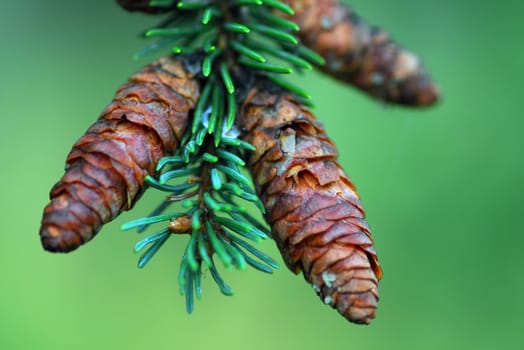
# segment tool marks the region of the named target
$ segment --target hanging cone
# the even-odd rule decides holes
[[[266,209],[266,217],[278,246],[289,269],[297,273],[302,271],[305,278],[312,286],[323,302],[334,308],[351,322],[367,324],[374,318],[378,300],[378,282],[382,274],[373,245],[371,234],[357,193],[353,184],[343,171],[337,161],[337,149],[314,116],[290,94],[286,93],[266,82],[259,82],[259,86],[251,90],[240,111],[239,122],[244,132],[244,139],[256,147],[248,162],[257,191]]]
[[[295,15],[290,18],[300,26],[299,36],[305,45],[319,54],[326,60],[326,64],[320,68],[326,73],[339,80],[355,86],[380,100],[403,105],[422,106],[430,105],[436,102],[439,96],[438,91],[424,67],[422,61],[413,53],[402,48],[390,38],[387,32],[380,28],[371,26],[349,8],[335,0],[285,0],[295,11]]]
[[[99,118],[75,144],[67,159],[66,171],[63,177],[52,189],[50,195],[51,201],[44,210],[40,233],[43,246],[47,251],[66,252],[73,250],[94,237],[104,224],[114,219],[124,210],[130,210],[145,189],[145,176],[154,174],[156,165],[163,156],[173,153],[177,148],[188,122],[188,116],[199,96],[199,85],[194,76],[190,64],[194,64],[195,56],[190,57],[178,56],[177,58],[165,57],[145,67],[130,77],[129,82],[119,88],[113,101],[102,113]]]

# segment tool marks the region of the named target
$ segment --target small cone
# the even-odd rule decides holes
[[[40,235],[45,250],[56,252],[67,252],[73,250],[93,238],[104,224],[114,219],[124,210],[129,210],[145,190],[145,176],[154,174],[156,165],[163,156],[174,153],[187,125],[189,113],[194,107],[199,95],[199,85],[194,76],[186,67],[185,59],[191,62],[195,58],[178,58],[165,57],[145,67],[130,78],[128,83],[120,87],[113,101],[102,113],[100,117],[75,144],[67,159],[66,171],[63,177],[52,189],[50,195],[51,201],[44,210]]]
[[[378,301],[378,282],[382,274],[373,245],[371,234],[357,193],[353,184],[343,171],[337,161],[337,149],[315,117],[291,95],[263,82],[250,92],[241,109],[239,121],[244,131],[244,139],[256,147],[248,162],[257,191],[266,209],[266,218],[272,229],[273,235],[289,269],[297,273],[302,271],[305,279],[310,283],[323,302],[334,308],[351,322],[369,324],[374,317]]]
[[[387,32],[380,28],[371,26],[354,12],[336,0],[285,0],[295,11],[295,15],[290,18],[300,26],[299,36],[305,45],[319,54],[326,60],[326,64],[320,68],[326,73],[343,82],[353,85],[380,100],[403,105],[420,106],[426,106],[434,104],[438,99],[439,93],[423,65],[422,60],[413,53],[402,48],[390,38]]]

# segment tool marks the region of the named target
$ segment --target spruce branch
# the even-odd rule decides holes
[[[136,244],[135,251],[145,250],[139,260],[138,267],[144,267],[172,234],[186,234],[190,237],[180,265],[179,281],[181,293],[185,294],[187,312],[193,312],[194,300],[201,297],[200,280],[204,266],[211,270],[213,277],[223,294],[232,295],[232,289],[226,285],[216,266],[214,258],[218,258],[226,268],[234,267],[243,271],[248,265],[267,274],[278,266],[276,262],[247,241],[257,243],[271,235],[263,223],[249,215],[243,202],[252,203],[263,216],[265,208],[255,192],[251,180],[243,174],[248,152],[255,150],[253,146],[238,138],[240,133],[236,126],[238,105],[243,101],[240,91],[246,90],[245,76],[267,76],[305,98],[310,98],[307,93],[275,76],[292,73],[294,68],[312,70],[312,63],[295,48],[299,41],[292,33],[298,31],[298,26],[292,22],[274,14],[275,10],[292,16],[293,10],[281,1],[152,1],[150,7],[174,8],[168,20],[145,32],[146,37],[157,38],[158,42],[141,52],[148,52],[169,43],[173,55],[198,53],[204,56],[200,70],[202,91],[194,112],[190,127],[184,135],[181,146],[175,155],[162,158],[157,167],[158,175],[145,179],[150,186],[167,193],[166,202],[180,202],[182,213],[162,214],[170,205],[163,203],[148,217],[123,225],[123,229],[139,228],[141,233],[149,225],[164,222],[167,227],[146,237]],[[270,62],[275,58],[279,60],[279,64]]]
[[[370,26],[335,0],[282,1],[274,0],[117,0],[126,10],[166,16],[158,25],[143,32],[142,36],[153,41],[135,55],[139,57],[161,50],[169,50],[171,54],[143,68],[118,90],[113,101],[74,146],[68,157],[65,175],[51,190],[51,201],[45,209],[40,234],[44,249],[55,252],[68,252],[93,238],[102,226],[133,206],[147,187],[160,191],[165,198],[148,216],[124,223],[122,230],[136,229],[140,235],[152,226],[159,227],[135,244],[139,268],[146,266],[172,235],[186,235],[188,239],[180,264],[178,280],[189,314],[202,294],[202,274],[207,268],[222,294],[232,295],[233,291],[219,271],[219,265],[240,270],[250,267],[270,274],[279,266],[272,258],[257,248],[256,244],[270,237],[275,239],[287,265],[294,272],[301,271],[320,297],[353,323],[370,323],[375,314],[378,300],[378,282],[382,273],[360,202],[354,186],[337,162],[338,151],[310,110],[311,98],[307,91],[288,82],[287,75],[316,67],[377,97],[393,103],[421,106],[433,103],[438,94],[418,58],[392,41],[385,32]],[[259,214],[251,215],[248,209],[256,209]],[[257,216],[265,218],[271,229]]]

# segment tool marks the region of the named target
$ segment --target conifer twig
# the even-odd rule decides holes
[[[156,27],[142,32],[141,36],[156,40],[138,53],[137,58],[167,47],[172,53],[134,74],[118,91],[113,101],[74,146],[67,159],[67,168],[63,177],[51,190],[51,201],[45,209],[40,234],[44,249],[55,252],[68,252],[93,238],[103,225],[134,205],[147,186],[165,193],[164,200],[149,215],[123,224],[122,230],[136,229],[139,235],[153,225],[161,225],[160,229],[143,237],[134,246],[140,268],[145,267],[172,235],[186,235],[188,239],[179,267],[178,280],[189,314],[202,295],[201,278],[206,267],[223,295],[233,295],[233,290],[225,281],[217,265],[243,270],[249,267],[270,274],[279,265],[254,245],[269,237],[275,239],[288,267],[296,273],[301,271],[323,302],[335,308],[350,322],[369,324],[374,317],[378,301],[378,282],[383,275],[356,188],[337,163],[338,150],[309,109],[311,96],[300,86],[289,83],[285,77],[296,71],[312,70],[314,66],[383,100],[394,103],[418,106],[428,105],[436,101],[438,94],[418,57],[395,44],[384,31],[370,26],[335,0],[230,0],[116,0],[126,10],[166,16]],[[248,211],[249,207],[256,208],[272,229]],[[254,181],[244,172],[246,166]]]

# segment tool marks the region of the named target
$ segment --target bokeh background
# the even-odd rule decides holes
[[[204,281],[204,295],[192,316],[186,314],[176,281],[184,238],[170,240],[146,269],[138,270],[132,248],[139,237],[133,232],[120,232],[119,225],[146,213],[159,200],[157,194],[147,194],[134,210],[105,227],[95,240],[69,255],[54,255],[42,251],[38,235],[39,222],[51,187],[63,173],[64,160],[74,142],[95,119],[121,83],[149,59],[133,61],[131,55],[145,44],[135,34],[156,22],[153,18],[121,11],[113,1],[3,1],[0,13],[0,158],[3,162],[0,171],[0,349],[11,349],[370,349],[521,349],[524,345],[524,288],[522,251],[524,242],[524,130],[523,83],[524,47],[523,2],[519,0],[497,2],[477,0],[355,0],[350,3],[370,22],[386,27],[399,42],[420,54],[445,95],[440,105],[425,111],[383,106],[352,89],[316,74],[308,74],[302,83],[315,98],[317,113],[340,148],[342,163],[360,191],[385,273],[377,318],[370,327],[352,325],[322,303],[301,277],[292,274],[283,266],[272,276],[252,271],[223,273],[236,292],[235,297],[222,297],[208,274]],[[272,241],[263,245],[275,258],[279,255]]]

